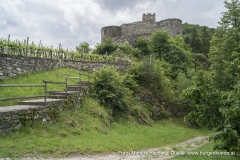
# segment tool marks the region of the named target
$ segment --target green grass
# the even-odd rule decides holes
[[[62,112],[59,119],[52,123],[48,124],[44,123],[35,125],[32,127],[26,127],[21,130],[6,136],[2,135],[0,137],[0,157],[5,157],[18,158],[24,156],[34,156],[38,155],[44,157],[52,156],[57,157],[69,156],[79,154],[83,154],[108,153],[120,151],[134,151],[155,147],[160,147],[174,144],[196,136],[207,135],[213,133],[202,129],[196,129],[188,128],[186,124],[181,119],[175,120],[173,119],[154,122],[152,126],[139,125],[129,114],[126,120],[122,119],[114,120],[102,106],[95,100],[86,97],[83,101],[83,107],[74,111],[68,111]]]
[[[53,81],[58,82],[65,82],[65,76],[68,76],[79,77],[79,72],[86,74],[88,73],[84,71],[78,71],[73,69],[67,68],[58,68],[48,71],[40,71],[33,73],[29,73],[22,75],[5,79],[0,81],[0,84],[43,84],[43,80]],[[0,87],[0,98],[19,97],[27,96],[31,96],[44,95],[44,88],[42,87],[7,87],[9,88],[4,87]],[[48,91],[53,90],[58,91],[66,89],[64,84],[59,85],[55,84],[47,84],[47,89]],[[0,107],[2,106],[6,106],[16,104],[18,100],[12,100],[10,101],[0,101]],[[68,82],[70,84],[76,84],[79,79],[69,79]],[[82,75],[82,79],[86,81],[87,77]]]
[[[239,159],[233,156],[218,156],[214,155],[216,156],[200,155],[186,155],[182,156],[178,156],[170,159],[173,160],[236,160]],[[216,152],[224,152],[222,151],[214,151],[213,148],[215,144],[214,142],[210,142],[190,152],[195,154],[195,152],[198,154],[200,154],[200,152],[204,153],[209,152],[211,153]]]

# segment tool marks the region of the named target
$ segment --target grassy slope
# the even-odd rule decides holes
[[[0,81],[0,84],[43,84],[43,80],[53,81],[60,82],[65,82],[65,76],[70,76],[79,77],[79,71],[73,69],[67,68],[57,68],[59,69],[54,69],[50,71],[39,71],[34,73],[30,73],[13,77]],[[21,87],[1,88],[0,86],[0,98],[13,97],[25,96],[29,96],[44,95],[44,88],[42,87]],[[47,84],[48,90],[63,90],[65,89],[65,85]],[[0,107],[2,106],[6,106],[11,105],[17,103],[18,100],[15,100],[11,101],[0,101]],[[74,84],[78,81],[76,79],[72,79],[68,81],[70,84]],[[87,77],[84,76],[83,77],[86,81]],[[86,72],[80,71],[82,72],[80,73],[88,73]]]
[[[19,131],[6,136],[0,135],[0,157],[9,157],[34,156],[39,155],[48,157],[51,156],[66,156],[76,154],[83,154],[103,152],[105,153],[121,151],[125,151],[140,150],[145,148],[158,147],[174,144],[193,137],[210,134],[210,132],[205,130],[199,129],[198,130],[189,128],[180,120],[165,120],[156,122],[151,126],[138,125],[132,116],[128,115],[126,120],[114,120],[109,116],[107,111],[94,100],[86,97],[83,102],[83,106],[80,110],[66,112],[62,112],[59,119],[50,124],[43,123],[35,125],[32,127],[26,127]],[[73,76],[78,76],[78,71],[66,68],[64,69],[56,69],[46,72],[40,72],[14,77],[0,82],[2,84],[22,84],[35,84],[42,83],[42,79],[54,81],[64,81],[64,76],[68,75]],[[1,88],[0,97],[14,96],[18,96],[23,94],[30,95],[37,93],[41,94],[42,91],[32,88],[25,90],[22,88],[15,91]],[[53,85],[51,89],[56,90],[60,89]]]
[[[200,136],[210,134],[210,132],[205,130],[199,129],[198,130],[189,128],[180,120],[165,120],[156,122],[151,126],[145,126],[137,124],[129,114],[128,120],[123,120],[113,121],[104,108],[98,104],[98,102],[90,98],[86,98],[83,102],[83,107],[80,109],[75,111],[63,112],[58,120],[51,124],[39,124],[32,127],[27,127],[15,133],[10,134],[7,136],[0,136],[0,157],[9,157],[30,156],[39,155],[48,157],[49,156],[61,157],[62,156],[69,156],[77,154],[89,154],[101,152],[107,153],[111,152],[140,150],[145,148],[158,147],[174,144],[196,136]],[[109,122],[111,120],[111,125]]]

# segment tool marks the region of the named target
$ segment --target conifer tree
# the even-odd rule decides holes
[[[208,33],[207,32],[207,28],[208,27],[204,26],[202,32],[202,38],[201,36],[202,40],[202,53],[207,56],[208,52],[209,54],[210,46],[210,41],[209,43],[210,39],[209,41],[210,38]]]
[[[202,48],[201,50],[202,46],[202,41],[198,33],[196,28],[194,26],[193,28],[191,38],[191,45],[190,43],[193,52],[196,53],[201,53],[202,51],[201,52]]]

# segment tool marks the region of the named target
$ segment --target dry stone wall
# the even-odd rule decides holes
[[[2,134],[6,134],[12,131],[14,131],[18,130],[22,127],[26,126],[27,125],[32,125],[36,123],[49,122],[53,121],[63,110],[71,110],[80,108],[81,104],[80,96],[76,94],[75,95],[71,95],[75,98],[70,98],[62,101],[51,103],[50,103],[46,106],[38,105],[34,105],[20,106],[18,105],[6,107],[1,107],[0,110],[0,133]],[[71,101],[71,106],[67,106],[69,101]]]
[[[29,72],[33,72],[39,70],[50,70],[54,68],[67,67],[68,67],[80,70],[80,69],[84,69],[92,71],[92,70],[96,69],[96,70],[100,69],[103,65],[112,65],[119,69],[123,69],[123,70],[129,67],[130,66],[130,62],[126,61],[120,62],[111,62],[113,63],[107,62],[85,62],[81,61],[63,60],[37,58],[20,56],[4,54],[0,54],[0,80],[5,78],[22,74]]]

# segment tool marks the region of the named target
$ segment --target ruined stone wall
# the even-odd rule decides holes
[[[156,23],[157,28],[159,29],[163,29],[167,31],[168,31],[170,37],[175,37],[177,35],[182,35],[182,21],[179,19],[167,19]]]
[[[156,28],[156,23],[154,22],[150,22],[150,21],[148,22],[138,22],[127,24],[123,24],[121,25],[122,31],[122,35],[124,36],[129,35],[133,35],[140,34],[138,35],[151,34]]]
[[[134,47],[136,42],[139,37],[140,37],[144,38],[149,39],[151,35],[151,33],[147,34],[140,34],[130,35],[115,37],[112,38],[115,43],[120,44],[124,44],[127,40],[129,44]]]
[[[101,30],[101,38],[102,40],[108,37],[114,37],[121,36],[122,34],[122,28],[119,26],[106,26],[108,27],[103,27]]]
[[[155,14],[151,14],[149,13],[147,14],[143,14],[142,19],[142,20],[143,21],[126,24],[122,24],[121,26],[111,26],[102,28],[101,35],[102,33],[102,39],[103,41],[106,37],[110,37],[114,40],[113,41],[119,44],[123,44],[127,40],[133,47],[138,37],[149,38],[152,33],[157,29],[162,29],[168,31],[170,37],[174,37],[177,35],[182,35],[182,21],[179,19],[168,19],[157,22],[156,22],[155,18]]]
[[[37,58],[20,56],[4,54],[0,54],[0,80],[5,78],[22,74],[29,72],[32,72],[40,70],[50,70],[54,68],[68,67],[73,68],[78,70],[82,69],[91,70],[96,69],[96,70],[100,69],[103,65],[113,65],[115,68],[124,69],[128,68],[130,66],[130,62],[128,61],[113,62],[115,63],[107,62],[85,62],[81,61],[65,60],[47,59],[41,58]]]

